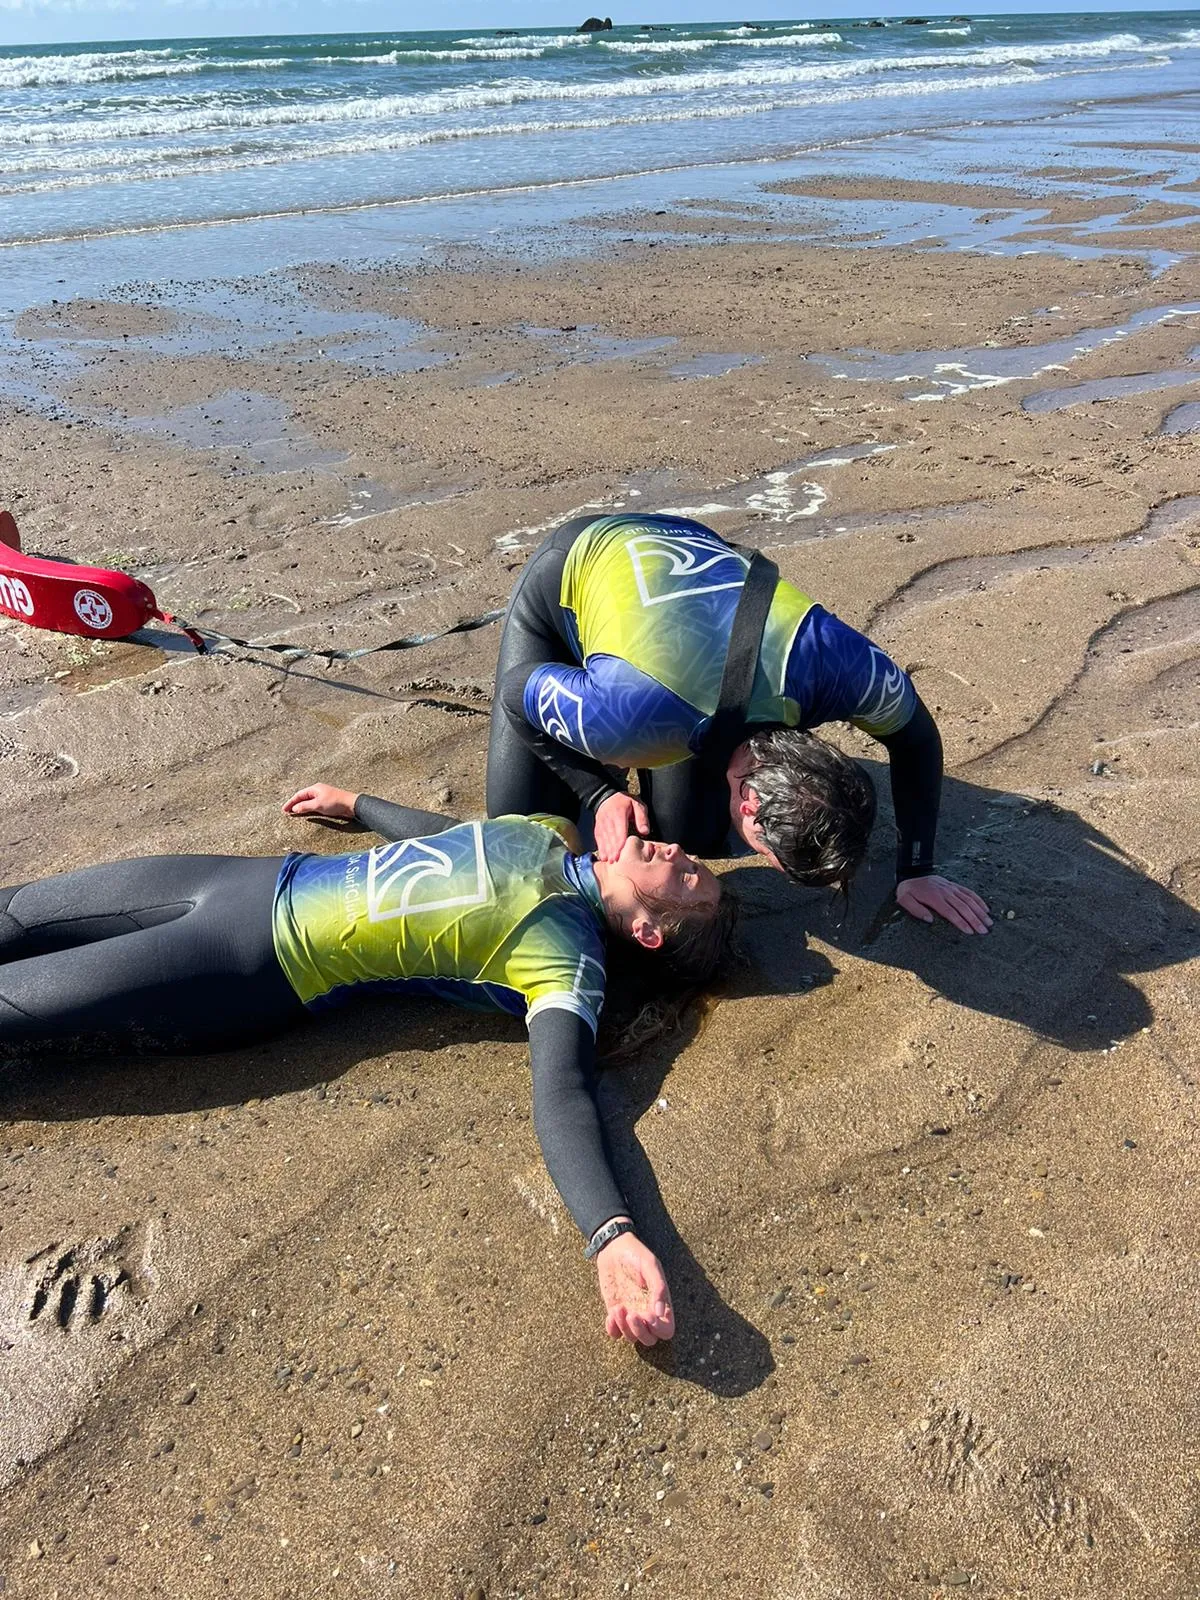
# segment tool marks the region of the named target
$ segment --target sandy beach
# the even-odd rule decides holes
[[[0,1590],[11,1596],[315,1597],[742,1596],[756,1600],[1181,1599],[1200,1591],[1196,1168],[1200,931],[1200,494],[1196,434],[1169,421],[1200,402],[1197,148],[1170,143],[1088,168],[1045,135],[1020,176],[899,182],[891,171],[799,174],[785,192],[813,237],[771,236],[773,189],[731,209],[614,210],[576,250],[542,262],[463,247],[457,260],[365,266],[331,258],[188,299],[164,283],[101,300],[53,284],[14,329],[54,398],[0,397],[0,484],[29,550],[136,570],[171,611],[222,635],[352,650],[498,608],[542,531],[585,508],[678,509],[769,549],[787,578],[875,638],[912,673],[947,745],[941,864],[990,900],[997,925],[980,941],[889,916],[891,829],[878,746],[840,729],[880,782],[881,824],[848,915],[751,864],[725,868],[742,909],[744,963],[704,1009],[603,1076],[617,1166],[677,1297],[678,1337],[649,1356],[606,1342],[593,1271],[543,1169],[532,1127],[523,1031],[512,1022],[417,1005],[359,1008],[266,1048],[212,1057],[4,1069],[0,1248]],[[97,644],[0,623],[4,882],[127,854],[347,849],[344,834],[284,819],[281,801],[317,778],[464,815],[480,814],[496,628],[337,664],[231,647],[200,658],[165,627],[135,643]],[[1026,255],[948,245],[1000,219],[1029,231]],[[281,319],[269,345],[246,320],[232,337],[222,308],[251,293]],[[347,317],[392,360],[356,358],[330,319]],[[898,206],[929,232],[892,243]],[[850,243],[840,203],[877,222]]]

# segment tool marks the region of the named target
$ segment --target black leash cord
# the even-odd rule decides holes
[[[210,646],[230,646],[297,659],[317,658],[329,661],[350,661],[370,654],[417,648],[456,634],[469,633],[496,623],[504,617],[507,608],[497,608],[475,617],[462,620],[439,632],[407,635],[376,646],[348,650],[313,648],[280,642],[259,642],[236,637],[186,624],[178,623],[205,654]]]

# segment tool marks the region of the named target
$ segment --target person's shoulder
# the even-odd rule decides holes
[[[548,813],[533,813],[527,817],[511,818],[538,826],[556,836],[571,854],[581,854],[584,848],[583,841],[576,826],[566,818]]]

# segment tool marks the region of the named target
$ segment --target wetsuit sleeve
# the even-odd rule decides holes
[[[594,1041],[589,1023],[572,1012],[556,1008],[540,1011],[529,1020],[534,1124],[548,1173],[580,1231],[587,1239],[610,1218],[630,1213],[611,1168],[595,1096]]]
[[[819,606],[813,606],[795,645],[788,675],[801,686],[797,696],[801,706],[802,725],[811,728],[828,721],[848,721],[882,742],[901,729],[912,716],[918,698],[909,676],[872,641]]]
[[[687,759],[706,720],[702,712],[647,673],[614,655],[596,654],[583,667],[554,662],[519,667],[505,677],[499,689],[502,706],[522,738],[548,767],[591,809],[617,790],[610,768],[661,768]]]
[[[362,794],[357,797],[354,808],[355,817],[363,826],[387,840],[393,842],[435,834],[457,825],[459,820],[445,815],[407,807],[378,797]]]
[[[624,791],[614,780],[613,774],[599,761],[552,736],[540,726],[531,725],[526,716],[524,708],[526,684],[543,668],[529,669],[523,665],[507,673],[496,686],[502,712],[522,740],[534,753],[571,791],[585,808],[595,811],[602,802],[613,794]]]
[[[914,690],[915,706],[911,717],[899,731],[881,738],[889,755],[892,795],[898,834],[897,881],[935,873],[934,846],[939,809],[943,764],[941,739],[933,717]]]

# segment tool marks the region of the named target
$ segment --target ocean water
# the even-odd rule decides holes
[[[925,26],[844,20],[617,29],[597,35],[549,31],[354,34],[0,49],[0,244],[129,235],[215,221],[335,213],[383,205],[495,197],[520,192],[814,151],[905,132],[1007,125],[1103,104],[1140,103],[1154,130],[1200,98],[1200,12],[931,18]]]

